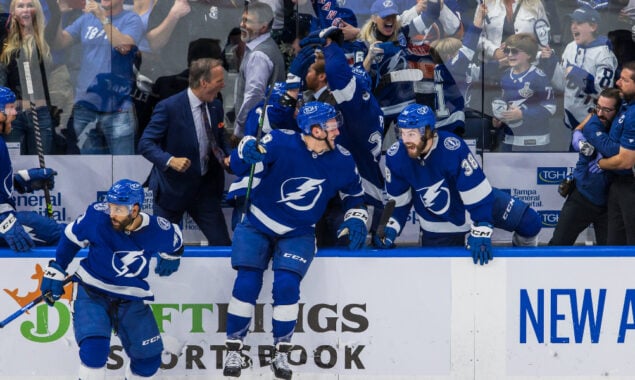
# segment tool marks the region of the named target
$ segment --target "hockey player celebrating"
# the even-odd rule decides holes
[[[237,271],[227,315],[227,353],[223,372],[225,376],[239,377],[242,369],[249,365],[242,353],[243,344],[262,285],[264,271],[271,260],[273,272],[273,310],[272,321],[275,352],[271,367],[276,377],[289,380],[293,373],[287,361],[299,308],[300,282],[307,272],[316,251],[314,226],[325,210],[327,202],[339,192],[347,212],[338,233],[349,236],[349,249],[360,249],[366,240],[368,215],[363,202],[363,191],[360,178],[351,154],[335,142],[339,129],[338,114],[333,106],[319,102],[309,102],[300,109],[297,119],[302,134],[286,130],[273,130],[262,139],[262,145],[257,144],[255,137],[245,136],[231,156],[231,169],[239,176],[246,176],[254,163],[256,172],[263,174],[251,191],[247,213],[234,230],[231,259],[232,267]]]
[[[123,178],[111,186],[104,202],[97,202],[90,205],[83,215],[67,226],[56,251],[56,257],[45,270],[41,285],[41,291],[47,303],[51,305],[62,296],[65,276],[69,265],[79,250],[88,247],[88,255],[82,259],[73,279],[76,283],[73,298],[73,319],[75,338],[79,348],[80,365],[79,379],[84,380],[106,379],[105,367],[110,349],[110,338],[113,331],[120,337],[123,347],[130,359],[126,372],[126,380],[151,378],[160,367],[163,346],[158,327],[150,307],[143,302],[154,300],[147,281],[150,260],[155,253],[159,256],[155,272],[162,276],[168,276],[177,270],[183,250],[181,232],[178,226],[161,217],[151,216],[140,211],[144,196],[143,189],[139,183]]]
[[[375,237],[375,245],[381,248],[391,248],[406,221],[410,208],[414,205],[422,233],[422,246],[463,246],[468,232],[467,247],[471,252],[474,263],[484,264],[493,259],[491,237],[494,226],[513,232],[513,244],[520,246],[536,245],[536,237],[541,227],[541,217],[524,202],[492,187],[478,163],[463,140],[450,132],[434,130],[435,120],[433,111],[427,106],[415,104],[406,107],[399,116],[397,123],[400,130],[400,141],[394,143],[386,154],[386,186],[389,199],[395,199],[396,205],[394,213],[385,229],[385,238]]]
[[[36,245],[52,245],[56,244],[65,226],[33,211],[16,211],[16,205],[13,196],[14,184],[16,190],[20,193],[28,193],[46,188],[52,189],[54,185],[54,176],[58,173],[49,168],[34,168],[26,170],[21,170],[14,174],[8,149],[3,135],[8,135],[11,131],[11,123],[16,117],[16,96],[11,90],[5,87],[0,87],[0,175],[4,182],[0,195],[0,235],[2,239],[2,243],[6,243],[12,250],[20,252],[28,251]]]

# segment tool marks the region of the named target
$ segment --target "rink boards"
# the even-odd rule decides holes
[[[598,379],[602,378],[635,379],[635,284],[631,281],[635,266],[632,248],[603,248],[580,247],[568,249],[529,249],[495,248],[495,261],[485,266],[474,265],[464,249],[400,249],[389,251],[364,250],[357,252],[326,250],[319,253],[302,285],[301,304],[291,360],[300,379]],[[149,279],[157,299],[151,305],[167,346],[158,379],[220,379],[226,312],[235,273],[230,267],[228,249],[187,247],[179,272],[162,279],[152,273]],[[71,379],[76,373],[78,359],[68,300],[63,299],[53,308],[41,304],[0,331],[0,379]],[[42,269],[54,252],[49,249],[40,249],[27,255],[0,250],[0,262],[4,269],[0,281],[0,319],[6,316],[36,296]],[[271,349],[271,276],[268,272],[247,341],[255,365],[240,378],[271,378],[266,358]],[[122,379],[127,357],[122,351],[118,338],[113,338],[109,363],[109,378]]]

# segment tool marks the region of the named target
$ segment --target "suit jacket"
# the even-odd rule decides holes
[[[153,113],[150,121],[143,133],[138,144],[138,150],[144,157],[154,164],[148,182],[149,188],[153,190],[154,201],[162,207],[169,210],[185,210],[195,202],[199,202],[201,197],[215,197],[222,198],[224,187],[224,170],[210,151],[209,156],[208,172],[202,177],[199,155],[199,146],[191,107],[186,89],[158,103]],[[229,155],[229,147],[226,141],[225,130],[223,124],[223,108],[219,100],[215,100],[208,104],[210,122],[214,135],[219,146],[225,153]],[[167,163],[170,157],[186,157],[190,159],[191,165],[185,173],[180,173],[168,167]]]

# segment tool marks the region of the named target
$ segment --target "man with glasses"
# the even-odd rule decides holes
[[[267,86],[285,80],[285,65],[283,56],[277,44],[270,35],[270,31],[274,16],[271,7],[266,3],[252,2],[245,8],[240,25],[242,41],[246,43],[246,50],[239,69],[239,74],[235,84],[234,95],[235,102],[234,107],[236,116],[232,141],[236,144],[245,134],[245,125],[248,113],[253,108],[265,97]]]
[[[178,269],[180,258],[183,252],[182,237],[179,227],[165,219],[141,212],[144,196],[143,187],[137,182],[122,178],[108,190],[105,202],[96,202],[90,205],[85,212],[67,227],[57,247],[55,259],[50,261],[44,273],[40,288],[46,302],[51,306],[63,296],[67,269],[81,248],[88,248],[87,256],[81,260],[73,278],[76,283],[72,296],[74,333],[79,349],[80,364],[79,379],[104,379],[106,375],[106,364],[110,350],[110,340],[113,332],[118,335],[130,360],[125,371],[126,380],[152,378],[160,366],[163,347],[161,336],[150,306],[144,302],[153,300],[154,296],[147,281],[151,258],[156,254],[158,261],[155,272],[162,276],[169,276]]]
[[[608,224],[607,245],[635,245],[635,174],[634,170],[635,160],[635,108],[632,104],[635,100],[635,60],[624,64],[617,83],[620,93],[626,104],[623,104],[613,121],[610,132],[606,134],[593,128],[584,128],[584,136],[599,152],[589,166],[589,170],[596,171],[610,171],[611,183],[609,187],[607,204],[608,212]]]
[[[553,84],[556,89],[564,91],[564,122],[566,127],[572,130],[592,111],[598,94],[605,88],[613,87],[613,82],[617,65],[617,59],[611,49],[608,39],[604,36],[598,36],[598,24],[601,20],[598,11],[586,6],[582,6],[569,15],[571,22],[571,30],[574,40],[567,45],[557,66],[553,78]]]
[[[622,102],[618,89],[605,89],[600,93],[594,113],[589,114],[585,121],[574,130],[572,145],[573,149],[579,152],[579,157],[571,179],[561,185],[559,191],[566,199],[559,216],[558,222],[549,245],[568,246],[574,244],[579,234],[593,223],[597,245],[606,245],[608,228],[607,207],[607,200],[610,178],[607,172],[594,173],[589,170],[588,165],[592,160],[591,156],[595,153],[595,147],[588,143],[583,135],[582,129],[595,129],[607,133]],[[613,149],[613,154],[617,153],[616,149]]]

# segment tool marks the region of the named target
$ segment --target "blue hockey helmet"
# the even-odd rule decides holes
[[[313,101],[307,103],[300,109],[296,120],[302,132],[310,136],[313,125],[317,125],[326,131],[336,126],[339,128],[342,122],[341,115],[332,105],[317,101]],[[337,124],[331,125],[328,121],[335,118]]]
[[[436,119],[433,111],[427,105],[414,104],[410,104],[402,110],[397,119],[397,126],[401,129],[418,129],[422,136],[425,134],[425,127],[429,126],[432,132],[434,130]]]
[[[144,193],[142,186],[138,182],[127,179],[121,179],[112,185],[107,194],[107,202],[115,204],[126,205],[131,206],[135,204],[143,205]]]
[[[5,108],[7,104],[15,103],[16,99],[16,96],[13,91],[6,87],[1,87],[0,85],[0,111],[4,112]]]

